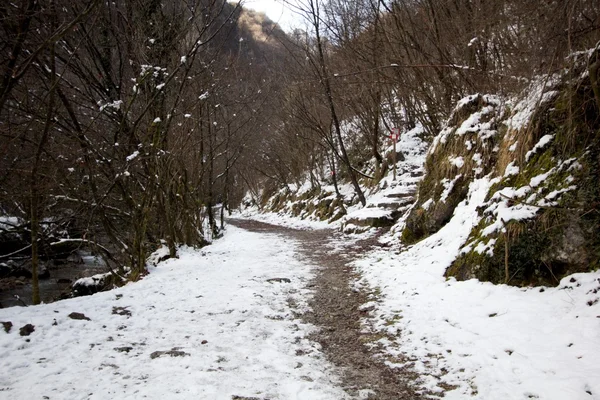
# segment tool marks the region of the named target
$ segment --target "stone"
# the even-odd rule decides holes
[[[128,307],[113,307],[112,312],[112,314],[117,315],[127,316],[128,317],[132,315],[131,311],[126,308]]]
[[[91,319],[87,317],[83,314],[83,313],[73,312],[69,314],[68,317],[75,320],[84,320],[91,321]]]
[[[272,278],[265,280],[270,283],[276,282],[281,283],[291,283],[291,280],[287,278]]]
[[[43,267],[38,274],[38,278],[41,279],[49,279],[50,277],[50,273],[48,269],[49,268]]]
[[[191,354],[178,350],[171,350],[167,351],[156,351],[152,353],[151,352],[150,358],[153,359],[166,355],[173,357],[179,357],[188,356]]]
[[[26,324],[25,326],[21,327],[19,331],[21,337],[22,336],[28,336],[35,331],[35,329],[34,325],[30,324]]]
[[[2,325],[6,333],[9,333],[13,325],[12,322],[8,321],[4,322],[5,321],[1,322],[0,322]]]

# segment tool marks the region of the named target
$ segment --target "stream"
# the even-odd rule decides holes
[[[81,250],[77,260],[69,260],[61,264],[46,263],[45,265],[50,274],[49,278],[39,280],[40,294],[41,301],[44,303],[50,303],[60,299],[63,295],[71,293],[71,285],[78,279],[106,272],[106,267],[101,259]],[[9,277],[0,279],[0,308],[4,308],[16,306],[32,305],[32,290],[31,279]]]

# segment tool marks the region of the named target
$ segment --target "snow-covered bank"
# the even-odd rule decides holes
[[[340,226],[339,222],[328,223],[327,221],[318,221],[311,219],[303,219],[297,218],[283,212],[278,213],[266,211],[261,211],[256,207],[252,207],[240,211],[236,210],[233,217],[241,219],[249,219],[271,224],[281,226],[297,229],[334,229]]]
[[[0,320],[14,324],[9,334],[0,329],[0,398],[5,399],[118,399],[158,398],[203,399],[231,399],[235,396],[277,399],[343,399],[346,394],[335,386],[337,380],[316,345],[305,338],[312,328],[295,317],[293,311],[305,309],[310,292],[304,287],[312,276],[311,267],[298,260],[293,243],[277,236],[251,233],[230,226],[225,238],[200,251],[180,249],[179,258],[163,262],[141,281],[112,291],[35,307],[1,309]],[[19,328],[31,323],[35,330],[30,336],[19,336]],[[89,320],[76,320],[68,317],[71,312],[83,313]]]
[[[480,282],[476,280],[461,282],[444,278],[444,272],[458,254],[472,227],[478,220],[476,209],[482,203],[491,183],[485,178],[472,182],[468,198],[457,206],[451,221],[435,234],[398,254],[383,250],[374,251],[355,264],[363,278],[362,284],[379,288],[380,298],[364,329],[387,333],[386,338],[380,341],[388,357],[404,353],[414,362],[418,372],[422,374],[422,386],[433,390],[450,389],[444,399],[535,399],[554,400],[600,399],[600,272],[577,274],[564,278],[557,288],[519,288]]]

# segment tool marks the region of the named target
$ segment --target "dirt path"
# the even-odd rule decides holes
[[[313,311],[302,316],[303,319],[321,328],[312,339],[320,343],[329,360],[341,370],[344,389],[352,398],[387,400],[405,400],[421,398],[410,387],[410,382],[415,379],[415,374],[408,370],[391,369],[380,360],[376,359],[364,344],[369,337],[361,333],[360,319],[366,315],[358,308],[368,301],[368,293],[353,291],[350,284],[357,278],[349,264],[353,258],[378,243],[373,239],[356,242],[339,249],[341,234],[330,230],[297,230],[249,220],[230,220],[230,224],[255,232],[275,233],[297,241],[304,257],[320,267],[313,283],[315,294],[310,304]],[[334,251],[331,246],[334,242],[339,246]]]

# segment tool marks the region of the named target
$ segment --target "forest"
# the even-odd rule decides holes
[[[35,305],[37,278],[45,262],[84,248],[102,257],[118,283],[121,279],[136,280],[146,274],[146,258],[163,243],[174,257],[179,245],[202,246],[220,236],[227,212],[238,207],[248,192],[258,204],[282,188],[302,185],[306,178],[315,190],[326,184],[334,185],[341,215],[347,206],[366,203],[365,192],[380,181],[394,163],[383,150],[393,127],[403,132],[422,126],[422,139],[430,143],[465,96],[480,93],[509,98],[527,90],[533,80],[574,68],[574,54],[596,48],[587,65],[589,87],[585,94],[584,118],[589,129],[598,132],[600,9],[593,0],[496,1],[468,0],[305,0],[288,4],[305,21],[304,28],[286,32],[263,15],[224,0],[147,0],[109,1],[19,0],[0,4],[0,255],[4,270],[24,265],[31,271]],[[569,139],[584,147],[598,143],[598,134]],[[337,187],[343,182],[352,185],[353,195],[345,198]],[[403,236],[409,243],[424,235]]]

